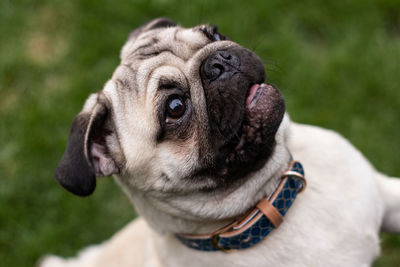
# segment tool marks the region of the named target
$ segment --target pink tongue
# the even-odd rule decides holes
[[[248,96],[246,100],[246,106],[248,106],[249,105],[256,94],[257,91],[260,86],[259,84],[255,84],[249,89],[249,93]]]

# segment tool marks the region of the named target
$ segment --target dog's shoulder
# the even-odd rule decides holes
[[[142,266],[151,259],[156,261],[154,248],[151,237],[154,233],[149,227],[145,220],[139,217],[127,225],[121,230],[114,235],[111,239],[101,245],[101,252],[98,257],[94,260],[93,265],[98,267],[107,266]],[[155,261],[153,266],[159,266]]]
[[[64,259],[59,257],[50,255],[43,258],[39,264],[40,267],[101,267],[118,266],[122,267],[126,266],[135,267],[141,267],[148,263],[150,259],[152,266],[159,266],[159,264],[152,243],[151,235],[153,234],[151,230],[143,219],[139,217],[127,225],[113,236],[112,238],[101,244],[87,247],[80,252],[77,257]]]

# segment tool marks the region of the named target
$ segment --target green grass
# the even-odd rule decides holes
[[[379,170],[394,176],[400,176],[400,166],[397,154],[400,148],[400,2],[396,0],[319,1],[315,0],[295,1],[272,0],[268,1],[156,1],[129,1],[93,0],[72,1],[50,0],[2,0],[0,4],[0,249],[0,266],[32,266],[41,255],[50,252],[70,257],[85,245],[102,242],[133,218],[135,214],[127,199],[111,179],[101,179],[94,195],[90,198],[80,199],[64,191],[53,179],[53,171],[62,154],[73,117],[81,108],[86,97],[92,92],[100,90],[118,63],[119,50],[131,29],[157,16],[167,16],[186,26],[207,22],[218,24],[221,31],[239,43],[256,51],[265,61],[269,81],[281,88],[287,101],[287,108],[293,120],[327,127],[339,131],[360,149]],[[375,266],[400,266],[400,236],[383,235],[383,253]]]

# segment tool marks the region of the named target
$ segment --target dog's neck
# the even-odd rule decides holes
[[[280,181],[281,175],[288,167],[290,157],[290,153],[285,146],[289,122],[288,116],[286,116],[276,136],[276,146],[273,154],[264,167],[256,172],[240,186],[233,189],[220,192],[203,192],[193,193],[186,195],[164,195],[159,193],[143,192],[134,188],[127,188],[122,179],[117,178],[117,182],[124,185],[122,186],[133,202],[139,214],[146,219],[147,223],[156,231],[162,233],[176,233],[199,234],[211,233],[225,226],[254,207],[263,197],[272,193],[276,188]]]

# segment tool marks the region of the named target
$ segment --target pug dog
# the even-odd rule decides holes
[[[79,196],[88,196],[94,192],[97,177],[114,175],[115,179],[132,201],[140,217],[128,225],[108,241],[85,249],[75,258],[64,259],[56,256],[48,256],[39,264],[43,267],[72,266],[161,266],[352,266],[370,266],[380,253],[379,230],[395,233],[400,233],[400,180],[388,177],[374,169],[358,150],[337,133],[317,127],[290,122],[282,95],[274,86],[265,83],[266,76],[263,62],[255,53],[239,45],[217,31],[217,27],[208,25],[184,28],[163,17],[143,25],[131,33],[121,52],[121,62],[103,89],[88,98],[82,110],[74,120],[65,152],[55,173],[57,181],[69,191]]]

